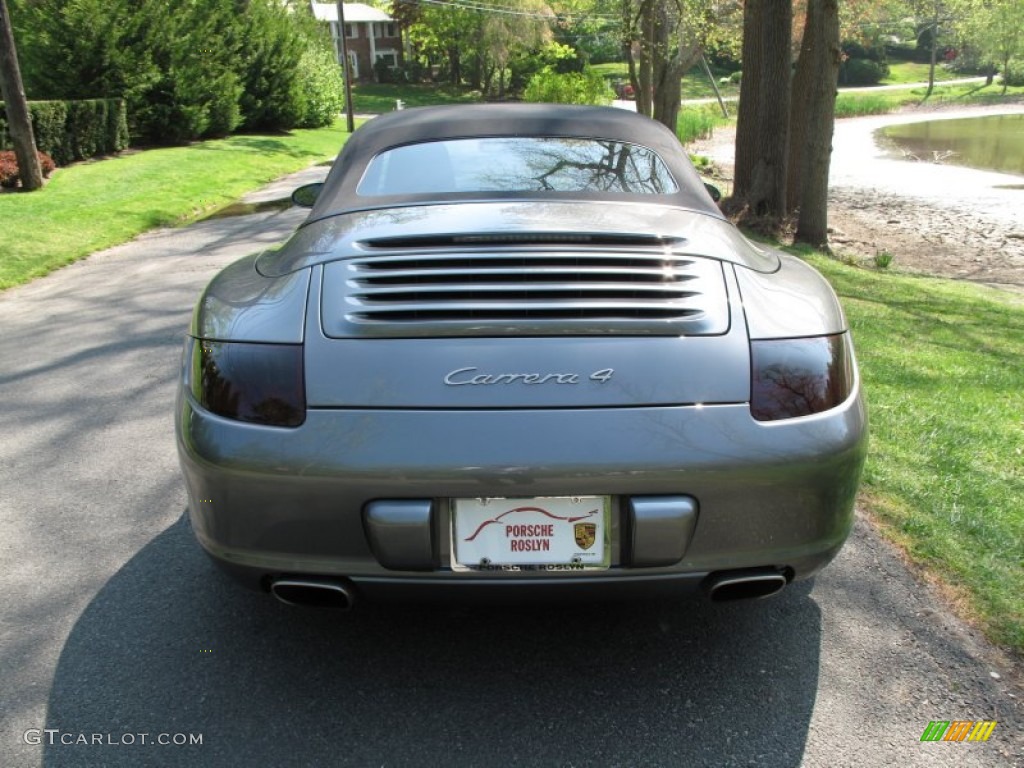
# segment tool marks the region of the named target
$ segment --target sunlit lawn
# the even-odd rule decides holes
[[[464,87],[458,87],[442,84],[390,84],[363,83],[353,86],[353,108],[356,113],[378,114],[395,110],[399,99],[407,107],[412,107],[447,104],[473,103],[483,101],[480,91]]]
[[[924,63],[905,61],[895,62],[889,61],[890,75],[883,79],[880,84],[885,85],[907,84],[927,82],[929,78],[929,64]],[[934,77],[936,82],[957,79],[970,76],[958,73],[946,67],[940,62],[935,66]]]
[[[906,106],[940,105],[965,106],[1005,103],[1024,98],[1024,87],[1009,87],[1006,95],[1002,95],[1002,85],[997,82],[988,86],[983,83],[952,85],[937,85],[929,98],[925,99],[927,88],[914,88],[867,92],[845,93],[840,90],[836,104],[836,118],[888,113]]]
[[[1024,297],[955,281],[915,277],[852,267],[814,255],[809,258],[836,286],[851,324],[869,408],[872,440],[862,490],[867,505],[893,539],[905,548],[913,560],[930,568],[967,599],[971,611],[993,640],[1024,652],[1024,353]]]
[[[683,100],[696,99],[710,99],[715,98],[715,91],[702,67],[698,66],[691,69],[682,79],[682,96]],[[606,79],[628,81],[628,70],[625,62],[595,64],[592,68],[602,74]],[[713,75],[716,79],[716,84],[723,98],[732,98],[738,96],[739,92],[738,84],[719,82],[726,73],[713,71]]]
[[[242,194],[287,173],[333,158],[347,137],[340,122],[330,128],[294,131],[278,135],[242,135],[180,147],[153,149],[75,165],[56,170],[44,189],[33,193],[10,192],[0,194],[0,289],[19,284],[101,249],[118,244],[157,226],[182,224],[236,199]]]

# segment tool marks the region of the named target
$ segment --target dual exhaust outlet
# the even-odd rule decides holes
[[[271,584],[270,591],[276,598],[287,605],[296,606],[340,609],[346,611],[351,609],[354,603],[354,594],[351,588],[339,581],[312,579],[291,578],[274,580]]]
[[[715,602],[720,602],[768,597],[781,591],[788,583],[786,575],[779,571],[766,568],[762,569],[748,569],[733,571],[714,572],[707,577],[705,587],[711,600]]]
[[[277,599],[288,605],[349,610],[354,606],[355,595],[351,587],[342,581],[322,579],[292,578],[280,578],[271,583],[270,590]],[[784,573],[769,569],[749,569],[745,570],[716,572],[709,575],[704,585],[711,601],[719,602],[766,597],[777,593],[785,587],[788,581]]]

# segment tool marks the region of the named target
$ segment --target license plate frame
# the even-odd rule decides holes
[[[511,571],[571,572],[607,570],[611,563],[611,541],[612,501],[610,496],[582,495],[578,496],[452,498],[449,504],[451,568],[456,571]]]

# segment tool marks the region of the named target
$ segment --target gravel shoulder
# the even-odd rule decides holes
[[[926,110],[918,109],[889,115],[842,119],[836,122],[830,178],[829,218],[832,247],[841,255],[870,263],[877,253],[892,254],[892,270],[962,279],[1024,293],[1024,218],[1020,214],[1024,201],[1024,177],[961,167],[949,164],[905,159],[876,141],[876,131],[889,124],[985,115],[1024,113],[1024,105],[1003,105],[996,107]],[[721,128],[711,139],[695,143],[690,150],[712,158],[726,179],[732,179],[735,130]]]

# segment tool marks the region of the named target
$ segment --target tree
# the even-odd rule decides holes
[[[918,27],[918,37],[919,43],[927,39],[929,47],[929,80],[924,99],[928,99],[934,90],[934,74],[937,61],[938,41],[941,33],[945,31],[954,18],[950,5],[951,0],[911,0],[910,5],[917,19]]]
[[[680,107],[681,93],[680,85],[682,76],[697,63],[707,46],[731,31],[729,22],[736,5],[712,0],[622,0],[622,45],[637,103],[637,111],[661,122],[675,132]]]
[[[505,99],[506,76],[511,60],[530,54],[552,40],[551,26],[555,17],[545,5],[531,0],[515,0],[513,12],[485,14],[481,36],[480,58],[484,68],[483,86],[486,93],[494,93],[498,99]],[[497,90],[493,90],[493,80],[496,75],[498,80]]]
[[[474,55],[481,32],[483,18],[482,13],[452,4],[440,5],[422,3],[417,0],[394,0],[390,15],[403,26],[411,47],[430,62],[438,65],[441,72],[452,85],[460,85],[464,78],[464,62]]]
[[[800,208],[795,240],[819,247],[827,247],[827,193],[834,119],[837,80],[841,57],[837,0],[808,0],[807,14],[792,89],[787,195],[787,211]]]
[[[787,169],[789,140],[792,6],[790,0],[747,0],[744,11],[742,59],[743,64],[736,136],[734,190],[729,206],[750,216],[775,223],[781,222],[786,213]]]
[[[982,60],[998,63],[1003,73],[1003,93],[1006,93],[1010,63],[1016,58],[1024,55],[1024,0],[965,0],[958,26],[958,30],[971,46],[979,51]]]
[[[542,0],[509,0],[501,6],[422,3],[418,0],[394,0],[390,14],[405,27],[408,41],[420,56],[437,65],[453,86],[467,81],[471,85],[499,98],[505,98],[508,72],[515,62],[530,55],[554,37],[551,28],[557,18]]]
[[[26,98],[20,71],[10,18],[5,0],[0,0],[0,96],[4,101],[14,149],[18,164],[19,175],[23,189],[29,191],[41,188],[43,184],[42,171],[37,152]]]

